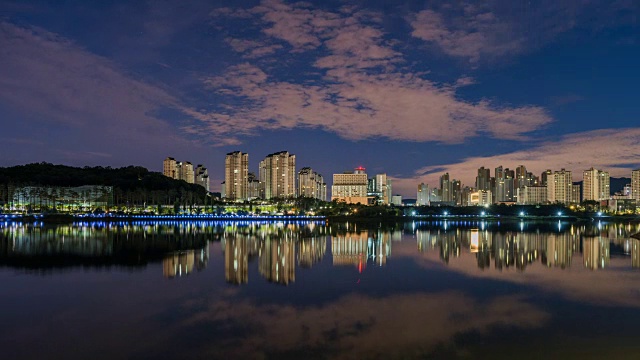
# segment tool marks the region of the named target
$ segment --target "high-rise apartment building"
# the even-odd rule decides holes
[[[505,177],[504,180],[504,189],[505,187],[504,200],[502,201],[509,202],[513,202],[516,196],[515,185],[516,181],[515,176],[515,172],[507,168],[504,172]]]
[[[347,172],[340,174],[333,174],[333,180],[331,200],[343,201],[352,204],[368,204],[368,198],[367,194],[368,180],[367,174],[364,172],[364,168],[359,168],[354,172]]]
[[[514,188],[517,189],[521,187],[530,185],[528,174],[525,166],[524,165],[520,165],[516,168],[515,172],[514,183],[515,181]]]
[[[517,203],[520,205],[535,205],[546,204],[548,200],[547,190],[548,190],[546,186],[538,186],[533,185],[529,186],[524,186],[517,189]]]
[[[379,197],[379,203],[384,204],[391,204],[392,196],[391,180],[388,178],[386,173],[382,174],[376,174],[375,179],[376,192]],[[356,171],[357,173],[357,168]]]
[[[541,178],[540,185],[545,186],[547,186],[548,182],[548,180],[553,174],[552,170],[548,169],[541,174],[540,180]]]
[[[429,186],[426,184],[422,183],[418,185],[416,203],[417,206],[428,206],[430,203],[430,193]]]
[[[303,167],[298,173],[298,196],[318,199],[326,202],[326,184],[321,174],[319,174],[311,169],[310,167]]]
[[[572,192],[573,188],[572,177],[572,172],[562,169],[559,171],[555,171],[551,176],[547,176],[547,192],[548,200],[551,204],[556,203],[568,204],[572,202]]]
[[[490,190],[478,190],[474,192],[469,192],[468,197],[467,206],[489,206],[492,202],[492,195]]]
[[[210,191],[210,182],[208,174],[208,170],[203,165],[199,164],[200,165],[197,165],[194,171],[195,183],[195,184],[199,185],[203,187],[208,191]]]
[[[640,201],[640,169],[636,170],[633,170],[631,176],[631,198]]]
[[[191,184],[197,184],[203,186],[209,191],[208,182],[208,176],[206,173],[206,169],[200,164],[198,170],[202,172],[198,174],[194,168],[191,162],[176,161],[173,157],[167,157],[163,162],[163,175],[176,180],[183,180]],[[197,175],[201,175],[200,179]]]
[[[506,201],[506,176],[504,168],[502,166],[498,166],[494,171],[495,183],[493,191],[494,203],[497,203]]]
[[[173,179],[179,179],[179,175],[177,169],[177,162],[174,158],[170,157],[167,157],[163,162],[163,174],[164,176],[169,177]]]
[[[478,169],[475,186],[478,191],[490,191],[491,189],[491,180],[490,169],[482,167]]]
[[[230,200],[239,201],[243,201],[248,199],[248,154],[236,151],[227,154],[225,158],[225,197]]]
[[[249,172],[248,174],[247,183],[248,181],[247,188],[247,199],[251,200],[254,199],[259,198],[263,198],[263,194],[261,193],[261,189],[260,182],[257,176],[253,172]]]
[[[297,196],[295,179],[296,177],[296,156],[286,151],[282,151],[276,153],[270,154],[261,161],[259,165],[259,175],[260,181],[264,194],[264,199],[281,198],[291,198]]]
[[[444,202],[453,202],[453,186],[449,173],[444,173],[440,178],[440,191],[441,201]]]
[[[195,183],[195,175],[194,168],[192,164],[193,163],[186,161],[188,162],[178,162],[177,164],[179,176],[179,179],[187,182],[192,184]]]
[[[583,192],[582,201],[591,200],[598,201],[610,199],[610,176],[608,172],[597,170],[599,169],[592,168],[583,172]]]
[[[581,201],[581,193],[582,187],[580,183],[573,183],[572,186],[570,203],[575,204],[579,204]]]

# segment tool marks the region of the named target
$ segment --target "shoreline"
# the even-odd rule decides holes
[[[393,222],[397,223],[419,221],[484,221],[488,222],[513,221],[561,221],[565,222],[604,221],[618,222],[623,221],[640,222],[640,215],[621,215],[607,216],[575,215],[523,216],[492,216],[470,215],[443,215],[362,217],[353,215],[331,216],[288,215],[256,216],[195,215],[176,216],[172,215],[118,215],[114,216],[88,215],[56,214],[8,215],[10,214],[0,215],[0,221],[9,222],[21,222],[32,223],[36,222],[51,223],[98,222],[166,221],[253,221],[314,221],[337,222]]]

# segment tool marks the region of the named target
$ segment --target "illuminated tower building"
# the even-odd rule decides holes
[[[297,196],[295,181],[296,173],[296,156],[286,151],[282,151],[276,153],[270,154],[261,161],[259,165],[259,174],[261,186],[264,192],[264,199],[281,198],[292,198]]]
[[[514,201],[515,197],[515,188],[514,188],[516,180],[514,171],[507,168],[504,172],[505,177],[504,178],[504,190],[505,188],[504,197],[504,201],[509,202]]]
[[[636,170],[633,170],[631,175],[632,179],[631,186],[631,198],[640,201],[640,169]]]
[[[319,174],[308,167],[303,167],[298,173],[298,196],[318,199],[326,202],[326,184],[323,179],[322,175]]]
[[[245,201],[248,197],[248,154],[238,151],[226,154],[225,163],[225,197],[230,200],[239,201]]]
[[[350,204],[368,204],[367,190],[368,186],[368,179],[364,168],[360,167],[354,172],[347,172],[340,174],[333,174],[333,180],[331,200],[341,201]]]
[[[180,162],[177,164],[178,168],[179,175],[179,179],[191,184],[195,183],[195,174],[193,165],[189,162],[188,161],[186,162]]]
[[[208,191],[210,191],[210,183],[208,174],[208,170],[204,166],[199,164],[194,171],[195,180],[195,184],[199,185],[203,187]]]
[[[453,185],[450,179],[450,177],[449,173],[444,173],[440,178],[440,185],[441,201],[444,202],[452,202],[453,200]]]
[[[167,177],[169,177],[173,179],[178,179],[179,175],[177,169],[177,163],[175,159],[171,157],[167,157],[163,162],[163,175]]]
[[[452,202],[456,205],[462,205],[463,190],[462,187],[461,181],[454,179],[451,182],[451,188]]]
[[[514,186],[516,189],[525,186],[532,185],[529,181],[529,179],[527,171],[525,165],[521,165],[516,168],[515,172],[515,176],[514,180],[515,182]]]
[[[418,185],[417,196],[416,205],[418,206],[422,206],[429,205],[430,202],[429,199],[430,190],[429,192],[429,186],[424,184],[425,183],[420,183],[422,184]]]
[[[391,185],[391,180],[388,178],[386,173],[382,174],[376,174],[376,180],[375,184],[376,188],[376,193],[379,194],[380,200],[379,198],[381,204],[387,204],[387,205],[391,203],[392,192]]]
[[[495,168],[494,176],[495,180],[495,187],[493,192],[494,198],[494,203],[502,202],[506,201],[506,178],[505,180],[506,175],[504,170],[502,166],[498,166],[500,167]]]
[[[247,183],[248,181],[247,188],[247,199],[251,200],[254,199],[258,198],[262,198],[260,183],[259,179],[256,177],[255,173],[249,172],[248,171]]]
[[[476,186],[476,190],[480,191],[482,190],[486,191],[490,191],[491,189],[491,180],[490,169],[482,167],[478,169],[478,174],[477,174],[475,186]]]
[[[596,201],[607,200],[610,198],[610,176],[608,172],[598,170],[599,169],[592,168],[583,172],[583,192],[582,199],[583,201],[590,200]]]
[[[548,180],[553,174],[552,170],[548,169],[542,173],[540,178],[541,180],[541,185],[543,186],[547,186],[548,184]]]
[[[571,203],[572,197],[572,184],[572,175],[571,171],[566,171],[564,168],[559,171],[555,171],[552,176],[547,178],[547,191],[548,201],[553,204],[554,203],[568,204]]]

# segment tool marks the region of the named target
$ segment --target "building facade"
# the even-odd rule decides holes
[[[428,206],[430,203],[430,193],[429,186],[426,184],[422,183],[418,185],[416,203],[417,206]]]
[[[517,203],[521,205],[536,205],[545,204],[548,202],[547,187],[545,186],[535,186],[524,186],[517,189]]]
[[[368,186],[368,178],[363,168],[359,168],[354,172],[347,172],[340,174],[333,174],[333,183],[332,187],[331,200],[345,202],[351,204],[355,204],[359,203],[364,205],[368,204],[367,188]]]
[[[554,171],[551,177],[547,176],[547,198],[550,203],[570,204],[572,201],[573,184],[572,179],[572,172],[562,169],[559,171]]]
[[[163,175],[167,177],[169,177],[173,179],[179,179],[179,176],[177,168],[177,162],[174,158],[170,157],[167,157],[163,162]]]
[[[610,176],[608,172],[599,170],[592,167],[592,168],[583,172],[583,188],[582,201],[592,200],[597,201],[606,200],[610,198]]]
[[[640,201],[640,169],[636,170],[634,170],[633,169],[631,179],[632,177],[631,190],[631,198]]]
[[[225,186],[224,196],[226,199],[236,201],[243,201],[248,199],[248,154],[236,151],[227,154],[225,158],[225,177],[224,188]]]
[[[298,196],[318,199],[326,202],[326,184],[321,174],[319,174],[311,169],[310,167],[303,167],[298,173]]]
[[[194,171],[195,180],[195,184],[199,185],[203,187],[209,192],[210,190],[210,182],[208,174],[208,170],[203,165],[199,164],[197,166]]]
[[[259,176],[260,182],[264,195],[263,199],[282,198],[292,198],[297,196],[296,185],[295,181],[296,175],[296,159],[295,155],[291,154],[287,151],[283,151],[271,154],[259,163]]]
[[[379,197],[379,204],[391,204],[392,200],[392,195],[391,180],[388,178],[386,173],[382,174],[376,174],[375,179],[376,192]],[[357,168],[355,172],[359,171]],[[361,169],[364,171],[364,168]]]

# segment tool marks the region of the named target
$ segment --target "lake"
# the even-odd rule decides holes
[[[569,358],[592,359],[639,359],[640,351],[640,241],[630,237],[640,231],[638,223],[571,222],[501,222],[455,221],[409,222],[402,224],[301,222],[142,222],[78,223],[71,225],[0,223],[0,341],[4,359],[119,359],[196,358],[219,359],[414,359],[514,359]]]

